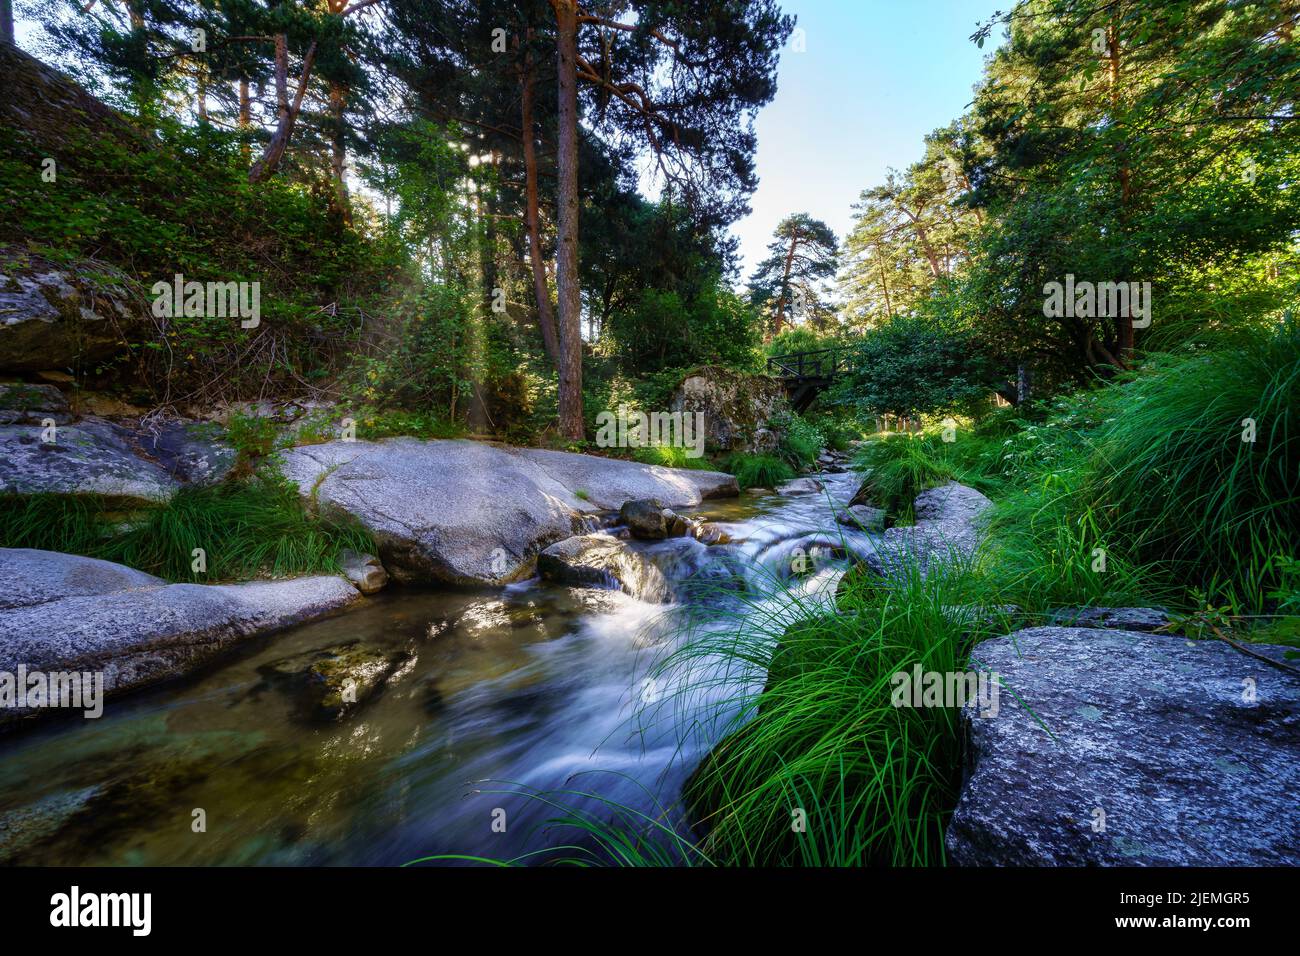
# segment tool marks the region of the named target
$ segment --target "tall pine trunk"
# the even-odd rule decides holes
[[[580,322],[581,304],[579,280],[578,118],[576,60],[577,56],[577,0],[551,0],[557,23],[558,89],[558,246],[557,265],[559,364],[559,431],[564,437],[580,441],[584,435],[582,396],[582,344]]]
[[[526,182],[526,220],[530,263],[537,306],[537,319],[546,352],[558,369],[560,362],[558,336],[546,276],[541,240],[537,161],[534,137],[533,98],[534,76],[530,65],[526,60],[521,78],[521,136]]]
[[[331,143],[332,151],[332,175],[334,183],[335,203],[344,223],[351,224],[350,200],[345,177],[346,165],[346,146],[344,136],[345,91],[340,83],[332,80],[329,85],[329,100],[332,129]]]
[[[275,172],[282,160],[298,118],[312,70],[317,47],[315,41],[310,45],[303,59],[302,71],[293,101],[289,101],[287,84],[288,62],[287,35],[278,33],[275,38],[275,77],[277,96],[277,126],[262,155],[249,171],[249,181],[254,183],[263,181]]]
[[[251,129],[251,105],[249,81],[247,77],[241,77],[239,83],[239,113],[238,120],[241,154],[245,167],[251,162],[251,147],[250,143]]]

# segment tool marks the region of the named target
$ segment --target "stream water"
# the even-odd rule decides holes
[[[341,615],[253,641],[198,675],[108,703],[101,719],[62,718],[0,739],[0,862],[40,865],[309,864],[393,865],[441,853],[512,859],[558,839],[546,822],[557,810],[519,789],[584,791],[682,825],[676,805],[684,779],[716,741],[719,714],[760,675],[737,675],[731,684],[702,679],[699,688],[659,687],[646,677],[654,663],[674,648],[704,605],[727,600],[725,586],[768,592],[775,578],[809,595],[827,595],[844,566],[843,552],[870,548],[869,538],[835,523],[834,512],[850,498],[857,482],[851,474],[822,475],[826,492],[796,496],[750,495],[699,509],[733,540],[707,548],[691,538],[652,544],[628,543],[658,565],[681,597],[673,604],[647,603],[618,591],[570,588],[534,580],[496,592],[390,589]],[[266,678],[268,666],[293,655],[354,640],[407,657],[380,695],[336,723],[305,719],[294,696]],[[810,573],[791,576],[790,568],[819,545],[842,555],[807,562]],[[570,802],[600,809],[600,802],[567,797]],[[766,614],[790,598],[768,598]]]

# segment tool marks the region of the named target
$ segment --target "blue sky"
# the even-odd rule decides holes
[[[752,200],[753,213],[733,228],[741,241],[744,281],[764,256],[775,225],[790,212],[806,212],[828,223],[842,240],[851,224],[852,206],[863,189],[882,181],[888,167],[902,168],[921,158],[925,134],[959,116],[970,102],[985,57],[1001,35],[998,30],[981,51],[968,39],[978,25],[1009,0],[782,0],[783,9],[796,16],[806,35],[806,52],[782,51],[777,96],[757,117],[759,187]]]

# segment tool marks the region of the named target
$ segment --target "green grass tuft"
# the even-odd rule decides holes
[[[0,546],[42,549],[90,556],[121,563],[172,581],[209,583],[253,578],[339,571],[338,554],[345,549],[374,552],[372,536],[351,519],[313,515],[304,505],[295,486],[278,477],[265,477],[204,488],[182,488],[167,504],[124,510],[121,504],[98,496],[0,495]],[[193,570],[195,548],[205,551],[206,572]]]
[[[724,466],[726,470],[735,476],[741,489],[756,487],[771,488],[795,477],[795,471],[785,460],[773,455],[736,453],[727,459]]]

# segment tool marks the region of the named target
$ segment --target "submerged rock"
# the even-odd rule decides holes
[[[732,541],[731,537],[725,530],[715,523],[707,521],[695,521],[692,527],[692,534],[697,540],[706,545],[728,544]]]
[[[58,833],[67,823],[85,809],[100,792],[100,787],[92,786],[74,790],[59,791],[28,805],[0,813],[0,864],[6,864],[19,859],[32,848]]]
[[[574,586],[619,589],[636,598],[652,602],[667,602],[671,596],[671,589],[662,572],[642,554],[632,550],[623,542],[603,534],[571,537],[548,547],[538,556],[538,572],[546,579]]]
[[[790,480],[778,486],[776,490],[780,494],[789,496],[821,493],[824,489],[823,483],[816,478],[808,477],[803,477]]]
[[[982,667],[998,674],[1003,685],[997,717],[962,716],[969,734],[968,779],[946,835],[949,861],[958,865],[1268,866],[1300,864],[1300,819],[1295,812],[1295,794],[1300,791],[1300,680],[1216,641],[1197,642],[1145,632],[1040,626],[979,644],[972,654]],[[1280,661],[1286,648],[1255,645],[1251,649]]]
[[[359,599],[357,589],[338,576],[321,576],[226,585],[167,584],[112,563],[43,551],[0,549],[0,568],[30,583],[0,610],[0,672],[16,673],[21,664],[31,671],[100,672],[105,693],[111,695],[190,672],[238,642],[332,613]],[[19,715],[15,710],[0,710],[0,721]],[[56,590],[65,582],[72,586],[60,597]]]
[[[334,442],[291,449],[284,454],[286,474],[323,509],[335,508],[356,516],[376,537],[385,567],[398,582],[442,581],[459,584],[501,584],[526,578],[533,572],[537,554],[548,545],[589,529],[592,516],[617,509],[628,500],[653,499],[669,507],[694,507],[703,499],[738,494],[734,477],[713,472],[671,469],[600,457],[458,440],[423,441],[401,437],[378,442]]]
[[[286,684],[290,689],[302,694],[308,716],[321,720],[337,720],[347,715],[377,695],[406,661],[406,655],[393,655],[358,640],[311,651],[265,665],[261,670],[266,676]]]

